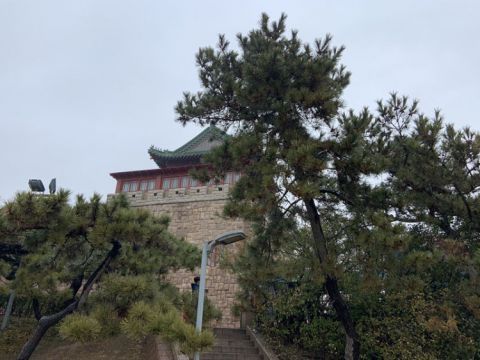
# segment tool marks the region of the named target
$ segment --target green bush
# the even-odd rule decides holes
[[[64,303],[72,297],[70,291],[57,291],[53,293],[48,293],[36,292],[35,297],[39,300],[40,308],[42,314],[52,314],[64,308]],[[31,294],[27,295],[17,291],[12,311],[12,316],[23,317],[33,317],[34,314],[32,305]],[[10,294],[10,290],[5,286],[0,286],[0,307],[6,307]]]
[[[72,314],[74,315],[67,316],[64,321],[60,324],[59,331],[60,336],[65,339],[73,341],[86,342],[94,340],[98,338],[100,334],[102,329],[100,324],[94,317],[78,314]]]
[[[336,319],[317,317],[307,323],[301,324],[298,339],[298,344],[302,348],[308,351],[317,352],[320,350],[328,354],[341,354],[343,350],[343,330],[340,323]]]
[[[184,353],[190,355],[197,351],[201,352],[205,351],[213,345],[214,341],[214,336],[212,332],[208,330],[203,330],[200,334],[196,333],[194,326],[192,325],[181,322],[177,322],[173,324],[175,330],[180,336],[180,350]]]
[[[256,317],[257,326],[266,337],[272,339],[278,346],[295,347],[301,350],[294,356],[311,356],[320,354],[325,359],[337,359],[342,357],[343,349],[344,334],[340,324],[326,301],[322,307],[318,305],[325,296],[324,289],[313,284],[300,283],[293,286],[281,283],[266,285],[269,290],[265,292],[266,296],[262,305],[258,307]]]
[[[121,329],[120,326],[120,320],[115,309],[112,305],[106,304],[102,304],[95,307],[92,312],[92,317],[98,321],[101,327],[101,333],[102,337],[110,336],[119,334]]]
[[[198,295],[185,292],[181,294],[181,309],[183,313],[184,318],[187,322],[191,324],[195,324],[196,318]],[[216,308],[208,298],[209,297],[205,297],[204,302],[203,323],[207,325],[213,320],[219,320],[222,318],[222,314],[220,310]]]
[[[148,335],[149,331],[149,324],[155,316],[155,312],[153,308],[149,305],[143,302],[139,302],[132,305],[130,309],[126,318],[122,320],[121,325],[122,332],[126,334],[130,337],[135,339],[139,339]]]
[[[155,284],[158,281],[151,277],[145,276],[132,276],[108,275],[103,279],[98,291],[92,296],[92,301],[96,303],[111,304],[115,304],[116,309],[120,316],[124,315],[132,304],[141,300],[146,301],[153,300],[157,292]]]
[[[178,327],[174,324],[181,322],[181,319],[177,310],[171,310],[164,313],[158,313],[153,316],[148,325],[152,333],[157,334],[161,334],[163,338],[170,342],[181,341],[182,339],[182,333],[178,333]]]
[[[179,311],[172,306],[168,306],[164,303],[151,305],[144,302],[138,302],[131,307],[126,318],[122,320],[121,325],[122,332],[134,339],[140,339],[144,337],[148,334],[154,334],[161,335],[166,341],[178,343],[182,351],[188,354],[192,354],[196,351],[201,351],[213,345],[214,338],[212,333],[208,331],[197,334],[193,325],[184,322]]]

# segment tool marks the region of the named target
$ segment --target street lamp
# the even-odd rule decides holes
[[[205,291],[206,275],[206,269],[208,256],[217,245],[227,245],[245,239],[246,237],[245,233],[241,231],[237,230],[235,231],[231,231],[220,235],[213,240],[204,242],[202,252],[201,269],[199,290],[197,307],[196,328],[197,333],[200,333],[202,329],[203,313]],[[201,355],[197,351],[195,354],[194,360],[199,360]]]

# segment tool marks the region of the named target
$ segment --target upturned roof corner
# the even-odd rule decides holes
[[[150,156],[160,168],[171,166],[179,166],[187,164],[200,163],[202,156],[209,152],[215,147],[220,146],[228,136],[225,132],[213,125],[210,125],[195,137],[174,151],[166,150],[162,150],[153,146],[153,145],[149,148],[148,152]]]

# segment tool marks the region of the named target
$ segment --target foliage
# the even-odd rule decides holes
[[[192,354],[196,351],[203,351],[213,345],[213,335],[209,330],[204,331],[200,334],[197,334],[193,325],[184,322],[179,311],[175,308],[167,303],[156,304],[157,306],[149,306],[143,302],[137,302],[130,309],[128,315],[122,322],[121,326],[123,331],[130,336],[134,338],[140,338],[148,334],[155,334],[160,335],[167,340],[172,342],[176,342],[180,345],[180,349],[187,354]]]
[[[23,311],[28,312],[31,303],[36,317],[41,320],[35,330],[39,335],[65,318],[61,326],[61,333],[65,338],[87,341],[97,337],[116,334],[121,328],[120,321],[127,316],[132,305],[141,300],[153,307],[160,301],[162,290],[169,294],[168,286],[159,280],[167,271],[183,267],[191,269],[199,262],[199,252],[197,248],[174,236],[168,232],[168,218],[154,216],[145,210],[130,209],[124,196],[118,196],[103,204],[97,194],[88,201],[79,195],[74,205],[69,205],[69,193],[61,189],[57,194],[45,196],[28,193],[19,193],[13,201],[7,202],[0,212],[0,257],[8,266],[6,273],[8,280],[7,286],[15,290]],[[29,339],[19,358],[28,358],[38,343]],[[87,301],[90,291],[94,288],[92,299]],[[73,312],[78,314],[74,316],[66,316]]]
[[[198,297],[197,293],[191,294],[187,292],[181,293],[181,307],[183,315],[185,321],[193,325],[195,324],[196,320],[196,316]],[[221,320],[222,316],[221,311],[214,306],[207,296],[204,299],[204,304],[203,321],[206,325],[213,320]]]
[[[187,325],[183,323],[178,323],[175,325],[179,328],[175,331],[182,334],[181,335],[183,339],[180,343],[180,349],[183,353],[191,355],[197,351],[202,352],[208,351],[214,344],[214,336],[212,332],[208,330],[200,332],[200,334],[196,333],[195,328],[191,325]]]
[[[61,326],[59,330],[60,336],[65,339],[81,342],[86,342],[94,340],[98,338],[101,331],[101,327],[99,323],[95,318],[78,314],[73,314],[73,315],[66,317]]]
[[[20,318],[14,317],[11,319],[11,323],[9,327],[1,333],[0,340],[0,353],[3,354],[13,355],[27,340],[33,329],[35,325],[34,319],[28,318]]]
[[[440,249],[433,242],[430,249],[419,241],[428,239],[424,233],[419,234],[417,229],[381,229],[372,227],[363,235],[344,239],[346,243],[361,241],[363,252],[341,262],[347,270],[342,276],[342,291],[347,294],[350,307],[362,340],[362,358],[369,359],[411,358],[420,359],[471,359],[479,350],[480,321],[475,316],[475,296],[468,295],[478,291],[478,286],[466,274],[471,265],[464,256],[456,257],[450,248]],[[321,356],[327,359],[336,359],[342,356],[341,332],[324,287],[312,275],[310,261],[315,255],[306,253],[299,247],[297,252],[291,250],[302,235],[309,233],[295,231],[296,239],[286,237],[283,243],[268,252],[260,252],[264,244],[257,239],[250,244],[246,252],[235,265],[243,288],[239,298],[242,310],[256,312],[256,326],[275,342],[288,346],[293,345],[306,352],[305,356]],[[284,358],[295,358],[295,354],[288,353]],[[372,258],[365,258],[365,254],[371,254]]]
[[[119,315],[125,314],[133,303],[143,300],[144,301],[150,301],[154,299],[157,294],[158,290],[157,280],[152,277],[150,277],[143,275],[129,275],[107,274],[102,282],[102,286],[93,294],[92,299],[95,303],[104,304],[110,304]]]
[[[92,297],[90,311],[84,314],[67,317],[60,325],[60,334],[65,338],[76,341],[89,341],[95,339],[98,335],[107,336],[122,333],[135,340],[139,340],[151,334],[160,335],[168,341],[178,343],[181,349],[186,353],[192,353],[198,350],[203,350],[213,345],[213,334],[209,331],[205,331],[200,335],[196,333],[192,324],[185,321],[185,301],[189,294],[171,294],[166,296],[153,281],[147,281],[144,276],[137,277],[127,276],[118,281],[112,276],[108,276],[105,280],[106,286],[101,289]],[[218,311],[210,305],[211,312],[217,313]],[[204,321],[208,324],[209,318],[209,311]]]
[[[231,216],[242,216],[261,225],[269,215],[280,209],[284,215],[305,210],[305,220],[309,222],[315,253],[322,269],[316,274],[325,279],[325,286],[344,329],[346,337],[345,358],[358,360],[360,344],[349,309],[339,289],[335,259],[327,252],[327,239],[322,229],[322,219],[318,215],[326,196],[343,197],[335,185],[349,185],[348,160],[357,148],[345,145],[344,136],[349,134],[352,125],[363,134],[368,128],[368,115],[365,111],[353,121],[344,121],[341,127],[346,132],[334,131],[338,123],[336,117],[342,104],[341,96],[343,88],[348,84],[350,75],[340,63],[343,48],[331,47],[331,36],[316,41],[313,47],[300,41],[294,30],[289,37],[285,35],[285,14],[276,22],[269,23],[268,15],[263,14],[259,30],[253,30],[246,36],[238,35],[239,52],[232,50],[224,36],[220,36],[217,49],[208,48],[200,49],[197,55],[202,91],[195,94],[185,93],[182,101],[178,102],[176,110],[182,123],[194,122],[221,126],[234,129],[235,134],[207,158],[214,165],[210,176],[220,178],[230,169],[244,173],[231,195],[232,200],[225,212]],[[364,162],[364,173],[370,174],[378,171],[375,164]],[[279,221],[282,216],[275,215]]]
[[[96,320],[100,324],[101,328],[100,335],[103,338],[119,334],[121,330],[120,326],[121,320],[119,317],[114,305],[110,303],[97,303],[91,313],[92,318]]]
[[[40,294],[38,297],[41,313],[54,313],[60,310],[71,296],[68,292],[59,292],[55,294]],[[32,305],[32,298],[29,296],[20,294],[15,297],[15,301],[13,307],[12,315],[19,317],[33,317],[34,313]],[[9,290],[6,286],[0,286],[0,304],[5,306],[3,308],[5,309],[10,295]]]
[[[480,135],[469,129],[458,130],[444,122],[438,110],[429,118],[418,109],[418,102],[393,94],[385,101],[378,101],[376,112],[365,109],[359,112],[342,110],[342,91],[348,85],[349,74],[340,63],[343,47],[332,47],[330,36],[315,41],[313,46],[301,42],[294,30],[289,36],[285,31],[285,15],[272,24],[264,14],[258,28],[245,35],[238,35],[238,47],[233,49],[223,35],[215,48],[203,48],[196,54],[202,89],[197,94],[186,93],[176,108],[179,122],[216,125],[230,131],[232,136],[207,157],[213,167],[202,170],[205,178],[220,178],[231,169],[244,174],[233,190],[225,210],[226,215],[243,217],[253,223],[254,238],[235,266],[242,286],[239,309],[256,311],[259,328],[287,344],[294,344],[316,355],[334,359],[342,357],[340,326],[347,336],[344,358],[390,359],[394,358],[453,359],[460,358],[473,359],[480,351],[479,291],[480,179]]]
[[[326,301],[322,308],[317,305],[325,295],[325,290],[306,284],[295,284],[286,285],[278,282],[270,283],[268,294],[264,302],[256,309],[257,315],[256,321],[261,331],[269,337],[279,340],[286,344],[290,343],[306,351],[307,354],[320,353],[327,359],[336,359],[342,356],[342,330],[334,314],[328,307]]]

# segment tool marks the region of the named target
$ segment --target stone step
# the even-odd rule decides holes
[[[249,344],[249,346],[219,346],[215,345],[210,352],[215,353],[226,353],[245,354],[258,354],[258,353],[257,349],[252,345],[254,344]]]
[[[245,332],[222,332],[218,333],[214,333],[215,337],[219,339],[249,339]]]
[[[228,347],[232,346],[247,347],[251,346],[252,344],[251,340],[247,338],[243,339],[229,339],[225,338],[221,339],[216,337],[214,345],[217,346],[221,346]]]
[[[213,331],[216,336],[229,335],[227,336],[234,335],[246,335],[246,333],[245,331],[241,329],[229,328],[214,328]]]
[[[246,354],[224,353],[203,353],[200,357],[201,360],[262,360],[261,356],[257,354],[256,355],[252,354]]]
[[[201,360],[262,360],[263,358],[255,347],[253,343],[246,334],[245,330],[226,328],[215,328],[213,331],[216,337],[214,347],[208,352],[201,354]]]
[[[220,342],[237,342],[235,341],[242,342],[249,342],[250,340],[247,335],[236,335],[228,336],[222,335],[224,336],[215,336],[216,340]]]

